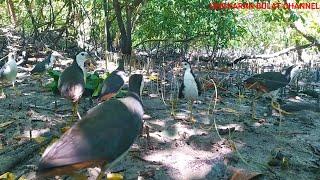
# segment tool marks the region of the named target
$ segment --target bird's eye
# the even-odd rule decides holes
[[[84,53],[81,53],[82,56],[84,56]]]

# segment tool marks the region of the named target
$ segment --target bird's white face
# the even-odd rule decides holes
[[[302,70],[302,65],[299,64],[295,66],[292,70],[290,75],[291,79],[291,80],[295,78],[296,78],[296,77]]]
[[[190,69],[190,64],[187,62],[183,61],[182,64],[184,70]]]
[[[15,59],[15,53],[11,52],[8,54],[8,61],[16,60]]]
[[[87,52],[81,52],[76,56],[76,60],[79,66],[84,67],[84,62],[88,59],[89,55]]]

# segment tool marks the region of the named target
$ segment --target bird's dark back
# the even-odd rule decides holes
[[[257,74],[249,78],[244,81],[247,85],[245,86],[249,86],[256,83],[259,83],[259,85],[266,87],[268,91],[273,91],[278,89],[282,87],[284,87],[288,84],[290,80],[287,79],[285,75],[284,75],[279,72],[264,72],[266,73],[258,74]]]
[[[50,63],[51,53],[46,57],[46,59],[36,64],[34,68],[32,69],[31,74],[34,74],[44,72],[46,69],[46,65]]]
[[[74,102],[78,100],[81,96],[85,88],[85,84],[84,75],[82,69],[75,63],[73,63],[73,64],[65,69],[62,73],[60,77],[60,83],[58,87],[58,88],[60,91],[62,96],[65,97],[69,98]],[[74,94],[73,92],[77,92],[79,94]]]
[[[50,151],[43,157],[39,165],[39,171],[42,172],[51,171],[57,168],[63,168],[69,165],[84,162],[89,162],[93,160],[102,160],[110,163],[120,156],[122,154],[127,151],[134,142],[141,130],[142,126],[142,120],[143,110],[140,102],[129,96],[126,98],[118,100],[111,100],[104,102],[89,110],[85,116],[81,120],[62,136],[62,138],[52,146]],[[91,167],[90,162],[87,167]]]

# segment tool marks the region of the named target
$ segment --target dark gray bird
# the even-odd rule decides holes
[[[72,64],[63,71],[59,78],[58,84],[58,88],[60,92],[62,97],[64,97],[68,99],[72,102],[72,106],[73,118],[77,114],[80,119],[80,116],[77,109],[78,103],[85,89],[85,85],[86,73],[84,65],[85,61],[87,60],[89,56],[87,52],[80,52],[76,57]]]
[[[109,168],[125,155],[140,133],[142,127],[143,107],[140,97],[143,86],[143,75],[135,74],[129,78],[129,91],[127,97],[119,99],[114,99],[107,101],[101,103],[89,110],[85,116],[68,130],[59,140],[45,150],[38,166],[37,177],[45,177],[59,175],[70,174],[75,171],[86,168],[100,166],[102,169],[100,174],[97,179],[102,177],[105,170]]]
[[[34,75],[39,75],[38,80],[39,80],[41,85],[42,85],[42,78],[43,74],[44,74],[50,69],[52,69],[55,62],[58,58],[62,59],[64,58],[61,54],[56,51],[52,51],[51,53],[50,51],[48,57],[44,60],[36,64],[34,68],[31,70],[31,74]]]
[[[56,51],[53,51],[49,53],[48,57],[44,60],[36,64],[34,68],[31,70],[31,74],[41,74],[46,72],[47,70],[52,69],[55,62],[58,58],[62,59],[64,58],[61,54]]]
[[[1,63],[0,66],[0,81],[3,82],[8,82],[12,83],[12,85],[15,91],[16,91],[15,85],[16,75],[17,77],[18,68],[17,70],[16,56],[14,52],[10,52],[8,55],[8,61],[5,63]],[[3,88],[1,88],[2,93],[1,95],[4,99],[5,97],[5,95],[3,91]]]
[[[103,82],[101,93],[98,99],[99,103],[100,102],[108,100],[117,94],[118,92],[124,84],[125,80],[124,63],[125,62],[121,59],[120,58],[118,68],[111,73]]]
[[[198,98],[201,94],[202,90],[200,82],[198,80],[193,73],[190,63],[186,61],[182,61],[182,65],[184,70],[183,81],[180,87],[179,92],[179,98],[184,98],[188,100],[189,102],[190,117],[193,122],[194,120],[192,116],[192,111],[193,101],[197,100]]]
[[[287,68],[284,73],[278,72],[267,72],[259,74],[254,75],[250,77],[244,81],[244,86],[249,89],[253,89],[257,91],[260,94],[268,94],[271,98],[271,102],[274,107],[274,96],[278,93],[279,89],[284,87],[288,85],[296,76],[301,70],[301,66],[297,65],[294,65]],[[253,99],[252,106],[252,116],[255,120],[256,119],[255,114],[255,100],[260,96],[258,95]]]

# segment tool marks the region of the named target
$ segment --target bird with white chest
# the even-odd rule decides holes
[[[10,52],[8,55],[8,60],[7,62],[0,65],[0,82],[8,82],[12,83],[13,88],[16,92],[16,94],[18,94],[15,87],[15,83],[18,70],[17,68],[17,64],[15,58],[16,60],[16,55],[14,52]],[[1,88],[1,98],[5,98],[6,97],[3,91],[3,88]]]
[[[184,70],[183,81],[180,87],[179,92],[179,96],[178,96],[180,99],[183,98],[187,99],[189,104],[190,117],[191,121],[195,122],[195,121],[192,115],[192,111],[193,101],[197,100],[198,98],[201,94],[201,87],[200,83],[193,73],[190,62],[184,61],[183,60],[182,65]]]

